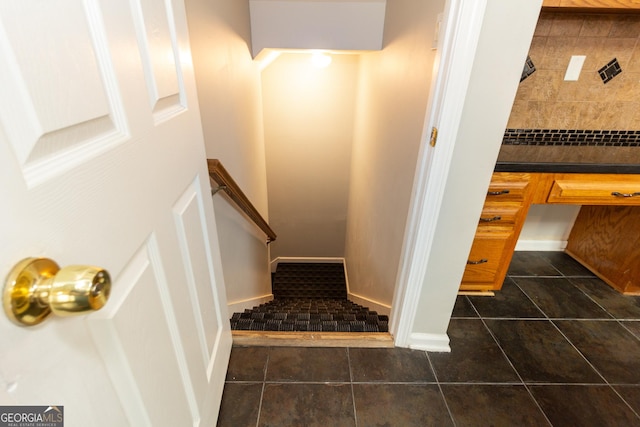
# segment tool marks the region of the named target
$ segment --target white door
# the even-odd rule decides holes
[[[223,281],[188,40],[183,0],[4,0],[0,2],[0,276],[4,277],[15,263],[26,257],[50,257],[60,265],[91,264],[106,268],[113,278],[112,296],[102,310],[78,317],[50,318],[38,326],[18,327],[0,312],[0,405],[64,405],[65,426],[215,426],[231,344]]]

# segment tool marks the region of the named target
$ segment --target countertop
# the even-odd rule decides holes
[[[584,163],[566,163],[550,162],[546,163],[540,162],[510,162],[500,161],[496,163],[494,172],[521,172],[544,173],[580,173],[623,174],[640,174],[640,164],[606,164]]]

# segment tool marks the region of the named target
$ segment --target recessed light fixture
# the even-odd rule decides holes
[[[332,61],[332,57],[330,55],[323,52],[316,52],[312,54],[311,61],[314,66],[320,68],[324,68],[330,65]]]

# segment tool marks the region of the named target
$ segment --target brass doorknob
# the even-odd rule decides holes
[[[111,280],[107,271],[99,267],[92,266],[74,265],[61,268],[53,260],[46,258],[27,258],[16,264],[10,272],[6,280],[3,295],[3,303],[5,312],[11,321],[21,326],[32,326],[40,323],[51,313],[61,316],[69,316],[98,310],[106,304],[111,290]]]

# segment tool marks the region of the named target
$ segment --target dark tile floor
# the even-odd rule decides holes
[[[458,297],[449,326],[452,353],[429,353],[404,349],[241,347],[233,348],[225,386],[218,426],[246,426],[531,426],[640,426],[640,297],[621,296],[565,254],[556,252],[516,252],[503,288],[495,297]]]

